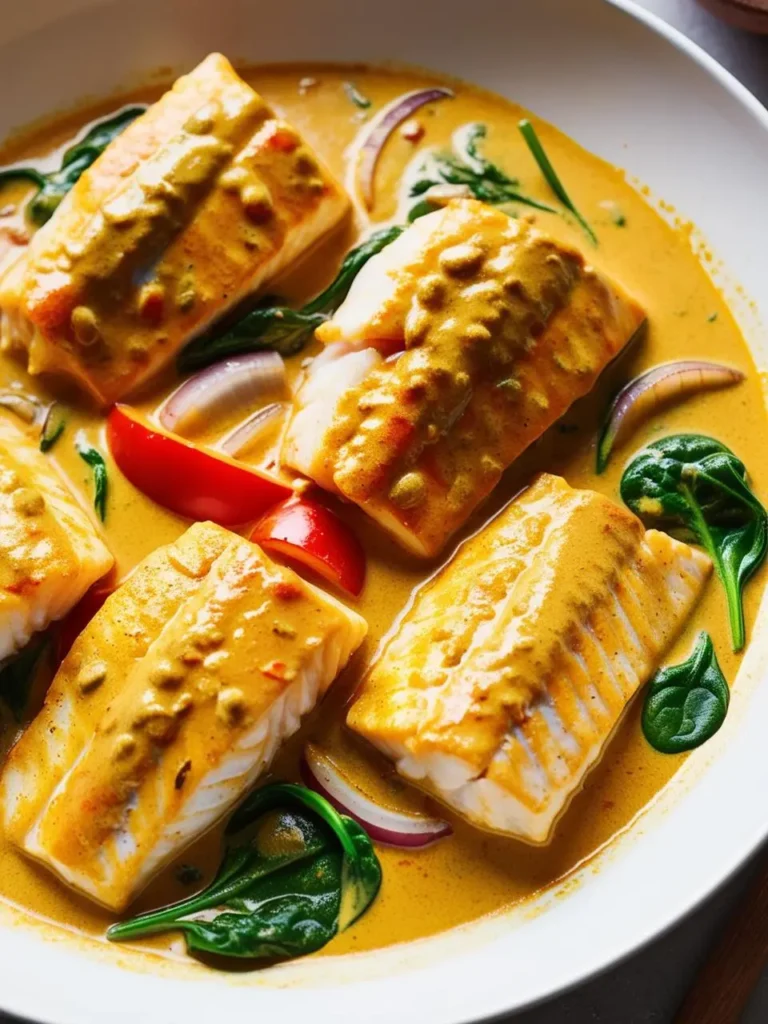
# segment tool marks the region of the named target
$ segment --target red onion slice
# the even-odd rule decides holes
[[[272,403],[258,410],[237,426],[217,444],[217,448],[235,459],[252,445],[268,426],[284,415],[288,408],[287,403]]]
[[[672,399],[683,398],[702,391],[733,386],[745,380],[745,374],[735,368],[716,363],[696,360],[679,360],[654,367],[630,381],[618,394],[611,405],[599,438],[597,449],[597,472],[601,473],[606,468],[612,451],[616,444],[629,434],[639,420],[660,405]]]
[[[404,121],[410,117],[424,104],[455,96],[452,90],[440,87],[434,87],[414,91],[400,96],[382,109],[379,113],[365,128],[358,144],[359,148],[358,179],[360,192],[367,209],[372,209],[374,198],[374,179],[376,167],[383,148],[392,132]]]
[[[364,827],[372,839],[388,845],[411,848],[422,847],[453,833],[447,821],[397,812],[377,804],[346,779],[326,756],[310,743],[305,747],[302,775],[306,784],[328,800],[336,809],[352,818]]]
[[[2,390],[0,394],[0,406],[12,412],[25,422],[31,424],[41,421],[45,413],[45,408],[42,402],[34,396],[22,391]]]
[[[222,410],[230,409],[238,403],[244,404],[260,397],[277,393],[284,389],[286,380],[285,366],[282,357],[275,352],[261,351],[227,358],[206,368],[188,379],[170,396],[159,411],[159,420],[163,427],[170,431],[183,434],[193,424],[199,425]]]

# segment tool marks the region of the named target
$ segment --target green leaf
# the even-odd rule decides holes
[[[133,105],[124,108],[105,119],[95,122],[81,139],[66,150],[62,158],[62,165],[67,166],[86,157],[93,162],[124,129],[137,118],[147,110],[146,105]]]
[[[63,407],[54,401],[48,408],[42,426],[39,447],[41,452],[46,453],[50,451],[63,434],[66,426],[66,417]]]
[[[598,239],[591,227],[582,215],[574,205],[547,155],[534,127],[528,119],[522,119],[519,123],[518,127],[530,151],[549,186],[560,201],[579,223],[594,245],[598,245]]]
[[[323,798],[300,785],[276,783],[253,792],[235,813],[226,831],[227,847],[222,865],[211,886],[187,900],[112,926],[107,935],[113,942],[173,930],[183,932],[189,951],[258,959],[304,955],[320,948],[360,916],[375,898],[381,883],[381,869],[367,833],[354,821],[337,813]]]
[[[392,226],[373,233],[346,255],[336,276],[329,286],[315,298],[298,310],[271,302],[267,305],[256,308],[219,334],[209,331],[186,347],[179,356],[178,367],[181,372],[189,372],[231,355],[263,349],[273,349],[287,356],[298,352],[311,338],[316,328],[326,321],[344,300],[357,274],[368,261],[402,233],[403,227]]]
[[[429,201],[429,199],[424,199],[414,204],[409,210],[407,214],[407,221],[411,223],[423,216],[435,212],[437,208],[435,204]]]
[[[48,644],[47,638],[43,637],[32,641],[17,655],[5,662],[0,669],[0,694],[17,721],[21,723],[31,688],[35,680],[40,662]]]
[[[391,226],[372,233],[368,238],[347,253],[335,278],[323,292],[303,307],[304,313],[309,315],[321,313],[328,315],[332,314],[346,297],[358,273],[369,260],[401,235],[404,229],[399,226]]]
[[[256,790],[233,816],[230,828],[240,829],[256,816],[286,799],[297,801],[320,817],[334,832],[344,853],[341,891],[341,905],[339,921],[339,931],[343,931],[362,914],[378,891],[381,879],[380,866],[366,833],[351,819],[338,813],[323,797],[306,787],[288,783],[276,783],[271,786]]]
[[[409,189],[409,197],[421,200],[409,209],[407,217],[409,223],[436,208],[428,199],[421,199],[432,187],[442,185],[459,185],[467,187],[475,199],[494,205],[517,203],[548,212],[557,212],[553,207],[528,197],[519,191],[517,180],[508,176],[499,166],[486,159],[480,151],[480,144],[487,134],[486,125],[472,122],[454,135],[454,152],[432,152],[426,157]]]
[[[28,181],[36,186],[36,192],[26,204],[26,214],[33,224],[40,226],[47,221],[86,169],[90,167],[111,141],[145,110],[145,106],[131,106],[104,120],[95,123],[81,140],[64,152],[60,168],[50,172],[43,172],[33,167],[11,167],[0,169],[0,185],[17,180]]]
[[[0,186],[18,181],[22,181],[30,183],[36,186],[38,190],[42,189],[46,183],[46,177],[43,173],[32,167],[16,166],[9,166],[0,169]]]
[[[258,959],[279,957],[289,958],[314,952],[328,943],[337,932],[336,922],[339,908],[339,881],[341,857],[337,850],[318,855],[311,862],[297,865],[296,869],[267,879],[251,897],[241,900],[235,912],[222,912],[211,921],[184,922],[181,926],[189,951]]]
[[[642,713],[642,727],[646,738],[653,747],[663,753],[675,754],[694,749],[716,733],[726,717],[730,695],[728,686],[721,671],[710,636],[703,631],[698,637],[692,654],[684,663],[660,670],[650,683]]]
[[[768,551],[768,514],[749,486],[746,468],[733,452],[717,440],[703,435],[679,434],[653,443],[636,455],[625,470],[621,483],[621,498],[649,525],[655,525],[680,538],[700,544],[712,558],[726,593],[734,651],[742,650],[745,642],[743,588],[764,560]]]
[[[359,91],[352,81],[346,81],[343,85],[345,93],[350,101],[357,107],[362,110],[366,110],[370,108],[372,104],[371,100]]]
[[[108,475],[105,460],[101,453],[81,437],[75,441],[75,446],[81,458],[91,467],[94,484],[94,507],[103,523],[106,517],[106,504],[108,489]]]

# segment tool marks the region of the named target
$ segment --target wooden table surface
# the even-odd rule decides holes
[[[768,855],[767,850],[702,907],[661,939],[609,972],[562,997],[510,1018],[508,1024],[671,1024],[675,1011],[691,984],[708,950],[716,940],[758,866]],[[768,106],[768,37],[753,36],[727,27],[699,7],[695,0],[636,0],[640,4],[681,30],[714,56]],[[743,1016],[741,1024],[768,1024],[768,975],[766,971]]]

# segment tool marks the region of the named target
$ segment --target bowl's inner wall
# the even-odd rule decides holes
[[[761,365],[767,364],[757,318],[768,321],[768,261],[763,238],[768,218],[768,117],[714,73],[621,11],[596,0],[537,0],[537,4],[511,4],[506,0],[475,0],[470,14],[460,0],[394,0],[375,8],[349,0],[275,2],[271,0],[141,0],[110,4],[80,0],[27,0],[5,13],[0,28],[1,133],[79,101],[133,83],[154,69],[181,70],[214,48],[249,62],[291,60],[392,61],[426,66],[473,81],[518,100],[612,162],[627,168],[696,223],[756,304],[742,325]],[[691,785],[668,814],[664,803],[641,819],[620,855],[608,857],[599,874],[520,928],[521,914],[413,948],[397,949],[332,966],[328,960],[294,964],[266,974],[182,979],[125,970],[111,950],[109,962],[85,955],[67,942],[42,941],[39,932],[0,926],[0,956],[4,965],[1,1007],[42,1021],[102,1022],[106,1013],[115,1020],[194,1024],[216,1017],[279,1013],[281,1020],[357,1021],[362,1007],[369,1021],[389,1020],[394,1010],[402,1021],[459,1022],[514,1009],[598,970],[672,922],[725,877],[768,832],[766,802],[752,797],[768,788],[768,763],[763,756],[768,687],[751,694],[748,679],[762,671],[758,648],[765,625],[764,607],[727,728],[707,756],[714,763]],[[694,757],[684,775],[692,778],[703,761]]]

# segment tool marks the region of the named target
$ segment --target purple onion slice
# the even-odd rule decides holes
[[[191,428],[203,426],[207,420],[226,410],[230,410],[239,403],[245,405],[259,398],[277,395],[286,388],[285,366],[281,355],[270,351],[261,351],[227,358],[208,367],[189,378],[168,398],[159,411],[159,420],[163,427],[172,432],[183,434]]]
[[[287,403],[271,403],[253,413],[244,421],[239,424],[217,444],[217,447],[231,457],[236,458],[247,450],[253,444],[269,425],[286,414],[288,407]]]
[[[745,374],[738,369],[721,364],[697,360],[680,360],[656,366],[634,378],[618,393],[609,410],[598,441],[597,450],[597,472],[602,473],[606,467],[614,447],[630,434],[640,420],[661,405],[672,400],[681,399],[703,391],[733,386],[745,380]]]
[[[454,92],[441,86],[412,91],[397,98],[381,110],[377,116],[365,127],[363,136],[359,144],[358,181],[361,195],[367,209],[371,209],[374,202],[374,180],[377,164],[384,146],[394,130],[425,104],[454,96]]]
[[[419,815],[406,814],[381,806],[364,794],[339,771],[332,761],[309,743],[304,752],[302,774],[307,785],[321,795],[339,811],[355,820],[364,827],[373,840],[393,846],[411,848],[422,847],[452,833],[452,828],[447,822]]]
[[[45,413],[45,408],[42,402],[34,396],[22,391],[10,390],[0,390],[0,407],[6,408],[28,424],[40,422]]]

